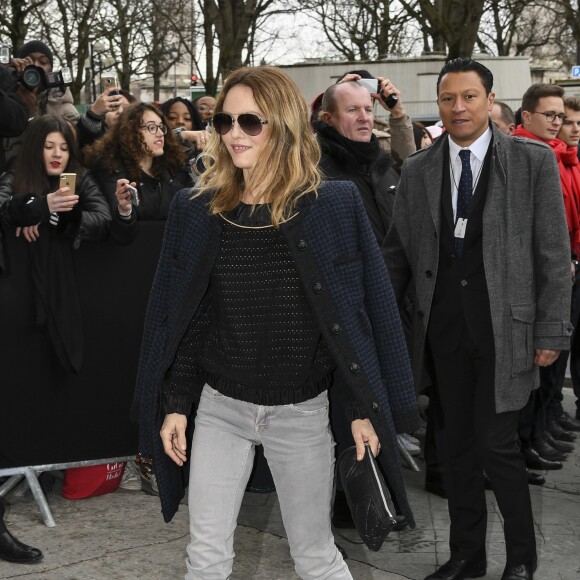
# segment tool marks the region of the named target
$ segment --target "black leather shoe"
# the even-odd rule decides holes
[[[577,439],[575,434],[564,429],[554,420],[548,421],[548,430],[556,440],[563,441],[572,443]]]
[[[445,499],[447,499],[447,494],[443,482],[441,475],[439,473],[435,473],[435,474],[427,472],[425,480],[425,490],[436,495]]]
[[[556,419],[556,422],[564,429],[568,431],[580,432],[580,421],[573,418],[565,411],[561,416]]]
[[[451,558],[451,559],[432,574],[426,577],[425,580],[461,580],[471,578],[478,578],[486,575],[486,560],[480,561],[463,560]]]
[[[542,458],[552,461],[562,461],[567,459],[567,456],[551,447],[545,439],[541,438],[536,438],[532,443],[532,448],[536,450]]]
[[[532,472],[528,471],[527,474],[528,485],[544,485],[546,480],[545,481],[545,477],[539,474]]]
[[[525,462],[527,468],[531,469],[540,470],[557,470],[562,469],[563,465],[560,461],[550,461],[543,458],[532,448],[529,447],[522,450]]]
[[[401,514],[395,514],[395,519],[397,522],[393,527],[394,532],[395,531],[399,531],[407,527],[408,523],[405,516]]]
[[[514,565],[506,565],[501,580],[533,580],[533,574],[535,570],[535,562],[524,563],[526,564]]]
[[[544,438],[549,445],[556,450],[562,453],[570,453],[574,451],[574,445],[571,443],[555,440],[549,431],[544,431],[543,436]]]
[[[0,559],[3,559],[9,562],[27,564],[39,562],[43,557],[42,552],[36,548],[25,544],[21,542],[8,531],[0,534]]]

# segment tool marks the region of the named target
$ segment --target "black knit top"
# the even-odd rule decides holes
[[[242,203],[233,211],[220,217],[223,221],[219,252],[211,274],[209,288],[197,314],[180,345],[174,362],[165,382],[165,412],[189,412],[193,390],[206,383],[227,396],[260,405],[281,405],[301,402],[312,398],[330,386],[334,363],[326,346],[297,272],[286,241],[280,230],[272,226],[268,204],[253,206]]]

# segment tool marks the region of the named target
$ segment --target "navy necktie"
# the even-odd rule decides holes
[[[462,170],[458,186],[457,205],[456,217],[457,217],[456,223],[460,218],[467,219],[469,202],[472,195],[473,179],[470,161],[470,150],[464,149],[459,152],[462,164]],[[457,255],[462,256],[464,238],[460,237],[455,237],[455,248]]]

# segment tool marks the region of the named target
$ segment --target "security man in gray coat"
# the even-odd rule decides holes
[[[436,402],[439,413],[436,437],[444,466],[450,518],[450,560],[425,580],[455,580],[485,576],[486,506],[483,471],[487,473],[503,517],[507,559],[502,580],[532,579],[537,561],[532,511],[524,461],[515,443],[519,412],[539,383],[538,367],[554,363],[560,351],[569,348],[569,245],[557,165],[552,151],[542,143],[507,137],[490,125],[489,116],[494,100],[492,74],[486,67],[466,57],[446,62],[437,80],[437,101],[446,132],[435,144],[418,152],[406,160],[397,192],[392,224],[383,247],[398,302],[400,306],[412,279],[416,290],[413,327],[413,364],[415,380],[420,382],[424,361],[431,366],[436,378]]]

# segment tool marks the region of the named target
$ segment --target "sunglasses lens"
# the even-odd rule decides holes
[[[255,136],[261,133],[262,129],[262,123],[259,117],[254,114],[247,113],[239,115],[237,121],[240,127],[247,135],[251,136]]]
[[[228,133],[232,129],[233,121],[232,117],[230,115],[223,113],[216,113],[212,118],[212,125],[215,129],[220,135],[224,135]]]

